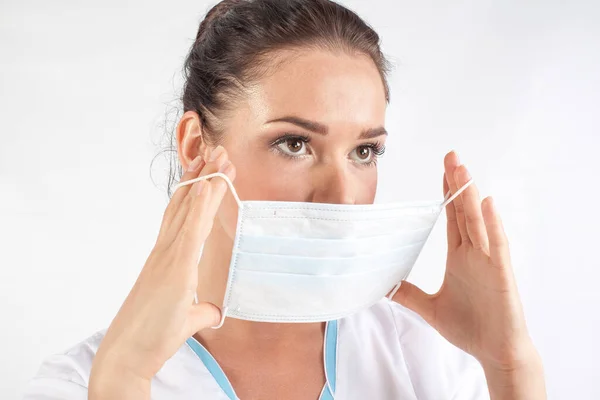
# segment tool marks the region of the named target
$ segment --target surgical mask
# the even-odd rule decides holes
[[[390,300],[412,269],[442,210],[473,182],[468,182],[452,196],[448,193],[442,201],[358,205],[271,201],[241,201],[228,177],[220,172],[179,183],[176,187],[215,177],[225,179],[239,207],[237,224],[222,311],[221,327],[226,316],[250,321],[304,323],[336,320],[371,306],[389,294]]]

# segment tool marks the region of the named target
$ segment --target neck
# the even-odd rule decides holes
[[[224,340],[230,344],[237,343],[241,345],[249,343],[256,347],[260,342],[272,347],[279,344],[284,345],[304,340],[309,337],[322,338],[325,324],[321,323],[269,323],[249,321],[231,318],[226,318],[222,327],[218,329],[205,329],[194,336],[202,342],[207,343]],[[197,294],[199,302],[210,302],[221,308],[223,303],[228,277],[233,243],[233,239],[226,234],[218,220],[215,220],[211,233],[205,242],[199,266]]]

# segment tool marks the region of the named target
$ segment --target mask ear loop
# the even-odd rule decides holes
[[[228,176],[220,172],[216,172],[185,181],[178,183],[175,187],[175,192],[179,188],[183,186],[197,182],[202,180],[206,180],[210,178],[217,177],[223,178],[226,182],[234,197],[237,203],[239,208],[243,207],[242,201],[240,199],[231,181]]]
[[[243,208],[243,204],[238,195],[231,181],[228,176],[220,172],[216,172],[185,181],[177,184],[174,191],[183,186],[191,184],[200,181],[209,179],[215,177],[219,177],[225,180],[234,197],[239,208]],[[217,329],[221,328],[224,323],[226,315],[227,315],[228,307],[223,307],[221,314],[221,318],[220,323],[216,326],[210,328]],[[198,305],[198,298],[197,293],[194,293],[194,303]],[[197,265],[200,261],[200,255],[199,255]],[[201,255],[202,248],[200,253]]]
[[[466,183],[459,189],[458,189],[456,193],[449,198],[447,197],[451,194],[450,190],[445,197],[445,201],[442,203],[441,207],[444,208],[449,204],[464,191],[473,183],[473,179],[471,179]]]
[[[447,193],[441,206],[441,208],[444,208],[449,204],[464,191],[473,183],[473,179],[471,179],[466,183],[459,189],[458,189],[456,193],[450,197],[451,191]],[[403,281],[399,281],[396,285],[392,291],[387,297],[389,300],[393,300],[392,299],[397,292],[400,287]]]

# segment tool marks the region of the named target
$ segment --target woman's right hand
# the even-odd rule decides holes
[[[107,331],[94,358],[88,391],[90,399],[146,399],[150,397],[150,382],[166,361],[173,356],[184,342],[198,331],[218,324],[221,317],[219,308],[210,303],[194,303],[198,281],[198,259],[201,248],[212,227],[214,218],[227,189],[227,183],[222,179],[209,180],[179,187],[173,195],[165,211],[157,241],[136,282]],[[235,168],[230,162],[224,147],[218,146],[210,156],[210,160],[206,163],[197,157],[182,177],[181,182],[219,171],[224,173],[233,181],[235,177]]]

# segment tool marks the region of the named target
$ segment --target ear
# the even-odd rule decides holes
[[[206,157],[208,151],[206,141],[203,135],[203,127],[198,113],[194,111],[186,111],[181,118],[178,124],[176,135],[178,156],[181,164],[184,170],[185,171],[190,163],[198,156]]]

